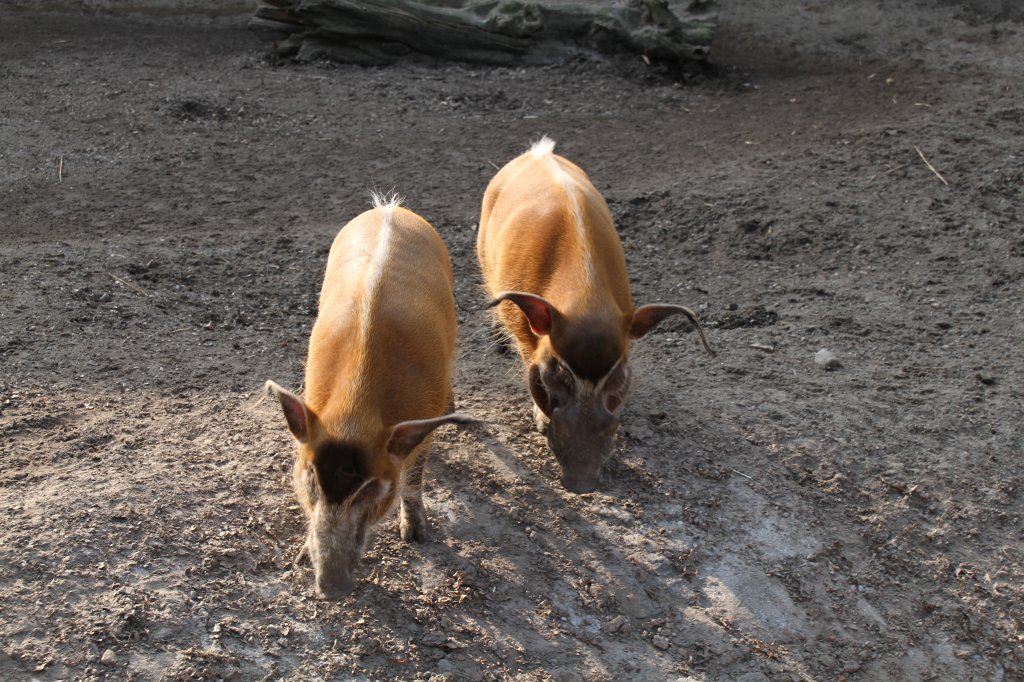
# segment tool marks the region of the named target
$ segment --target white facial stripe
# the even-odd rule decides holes
[[[590,394],[594,395],[598,394],[602,391],[610,376],[621,366],[625,366],[625,369],[628,373],[629,369],[625,356],[623,357],[602,377],[597,382],[592,383],[587,380],[581,380],[567,363],[561,360],[558,361],[572,377],[577,390],[582,394]]]
[[[315,504],[319,497],[319,486],[311,469],[307,467],[303,467],[301,471],[299,485],[301,489],[300,494],[305,495],[310,504]]]
[[[365,480],[355,492],[347,498],[343,505],[344,508],[349,508],[353,506],[353,501],[357,499],[364,489],[369,485],[373,483],[375,479],[370,478]]]
[[[594,389],[599,393],[603,391],[608,380],[613,373],[622,365],[628,374],[629,368],[626,359],[623,357],[598,381]]]

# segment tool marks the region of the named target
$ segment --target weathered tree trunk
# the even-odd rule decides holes
[[[677,63],[707,58],[716,16],[716,0],[635,0],[548,1],[498,0],[261,0],[249,27],[261,37],[274,42],[277,54],[307,59],[326,58],[363,64],[387,64],[403,59],[430,59],[495,64],[559,62],[575,54],[590,52],[632,52],[660,62]]]

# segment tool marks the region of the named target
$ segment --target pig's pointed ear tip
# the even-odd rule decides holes
[[[474,417],[466,413],[460,412],[453,412],[450,416],[450,422],[469,427],[477,427],[489,425],[492,422]]]
[[[283,390],[281,386],[274,381],[268,379],[264,384],[264,393],[268,395],[272,394],[276,394]]]
[[[259,406],[266,401],[269,396],[273,394],[273,390],[277,385],[272,380],[268,380],[263,384],[263,389],[260,393],[257,399],[253,404],[253,407]]]

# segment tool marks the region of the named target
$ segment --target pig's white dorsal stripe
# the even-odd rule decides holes
[[[554,156],[555,141],[545,136],[531,146],[530,153],[535,159],[544,161],[547,165],[554,178],[563,188],[567,198],[571,205],[571,213],[577,235],[587,283],[594,283],[594,268],[589,239],[583,216],[581,203],[580,188],[575,179],[567,172],[563,168]]]
[[[393,192],[389,194],[372,193],[373,206],[379,211],[381,223],[376,247],[368,265],[361,316],[361,332],[365,341],[370,329],[375,304],[383,275],[390,252],[391,243],[393,238],[393,228],[394,210],[401,205],[401,198]]]

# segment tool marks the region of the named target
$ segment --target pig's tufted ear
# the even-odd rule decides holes
[[[440,426],[450,423],[464,424],[462,425],[477,423],[475,419],[461,413],[454,413],[431,419],[405,421],[395,425],[392,430],[387,447],[388,453],[400,463],[434,430]]]
[[[281,406],[292,434],[301,443],[308,443],[310,434],[310,414],[304,402],[297,396],[273,382],[268,380],[265,385],[265,391],[277,398]]]
[[[512,302],[524,313],[534,334],[538,336],[550,335],[560,316],[559,312],[545,299],[537,295],[521,292],[504,292],[490,302],[487,307],[493,307],[504,301]]]
[[[702,344],[707,352],[711,355],[715,354],[706,341],[703,331],[696,314],[690,309],[682,305],[653,304],[640,307],[634,311],[629,330],[629,336],[633,339],[639,339],[656,326],[667,317],[681,313],[687,316],[698,332]]]

